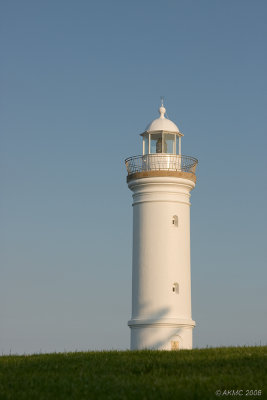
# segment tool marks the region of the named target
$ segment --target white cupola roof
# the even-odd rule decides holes
[[[164,131],[176,133],[180,133],[179,129],[175,123],[165,117],[166,110],[162,102],[161,106],[159,109],[160,117],[154,120],[149,124],[148,125],[145,130],[147,132],[160,131]]]

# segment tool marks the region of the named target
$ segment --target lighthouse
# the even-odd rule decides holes
[[[132,264],[132,315],[128,324],[131,331],[131,350],[147,349],[166,350],[192,349],[192,332],[195,325],[191,315],[190,227],[190,194],[196,183],[196,177],[195,172],[198,161],[193,157],[182,155],[181,150],[181,141],[183,136],[176,124],[166,117],[166,110],[162,101],[159,111],[160,116],[151,122],[141,135],[142,141],[142,155],[133,156],[125,160],[127,171],[127,185],[132,192],[133,202],[133,241]]]

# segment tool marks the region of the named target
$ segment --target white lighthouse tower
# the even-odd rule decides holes
[[[198,161],[192,157],[181,155],[181,139],[183,135],[172,121],[165,117],[166,110],[162,102],[159,109],[160,117],[152,121],[141,135],[143,140],[143,155],[131,157],[125,160],[128,173],[127,179],[128,187],[133,193],[133,243],[132,276],[132,316],[128,324],[131,329],[131,350],[148,349],[175,350],[192,348],[192,331],[195,324],[191,317],[191,284],[190,261],[190,192],[195,186],[196,180],[195,171]]]

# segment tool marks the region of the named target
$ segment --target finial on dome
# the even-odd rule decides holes
[[[160,118],[165,118],[164,113],[165,115],[166,110],[164,106],[164,96],[161,96],[161,107],[159,108]]]

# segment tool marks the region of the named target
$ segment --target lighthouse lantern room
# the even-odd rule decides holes
[[[133,244],[132,267],[132,316],[128,324],[131,329],[131,349],[156,349],[169,350],[192,349],[192,331],[195,324],[191,316],[191,283],[190,260],[190,192],[195,187],[196,179],[195,171],[198,161],[192,157],[181,155],[181,139],[183,135],[172,121],[165,117],[166,111],[163,101],[159,109],[160,117],[152,121],[141,135],[143,140],[143,155],[130,157],[125,160],[128,174],[127,179],[128,187],[133,193]]]

